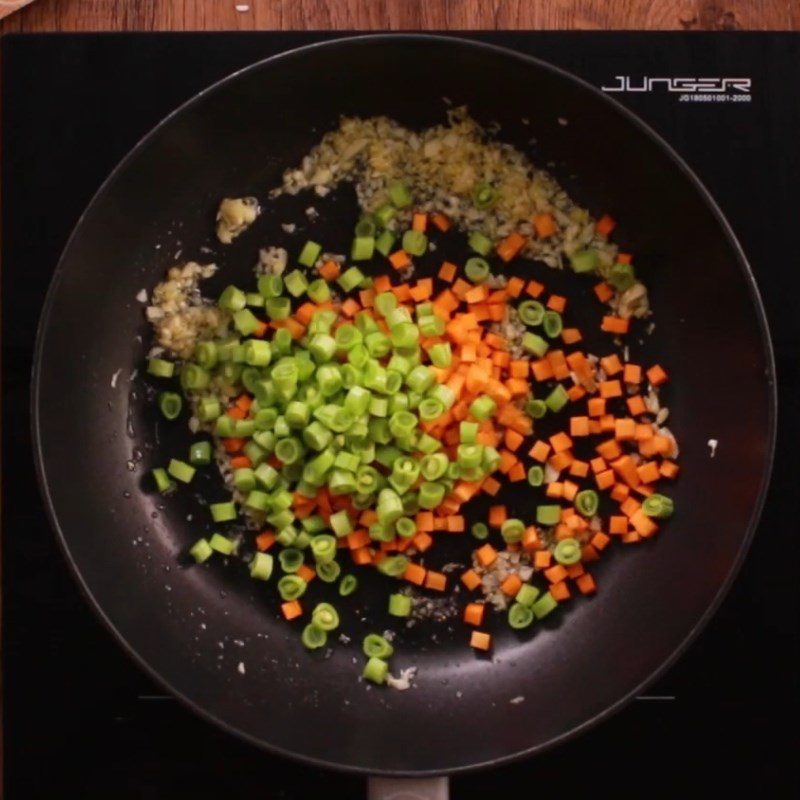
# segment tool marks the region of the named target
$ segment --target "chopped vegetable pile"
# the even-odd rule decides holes
[[[357,222],[348,264],[324,256],[322,245],[310,240],[295,254],[297,268],[264,270],[253,287],[227,286],[216,301],[219,319],[199,336],[191,357],[172,361],[163,350],[149,359],[148,374],[164,382],[157,404],[167,421],[179,418],[186,399],[196,428],[212,435],[193,443],[186,461],[174,458],[152,474],[159,492],[192,482],[196,471],[220,460],[231,485],[232,499],[208,506],[212,522],[221,527],[245,517],[257,531],[252,552],[236,537],[219,532],[195,542],[188,553],[200,564],[215,555],[246,557],[252,578],[273,583],[286,621],[300,621],[302,642],[309,650],[324,647],[341,622],[332,599],[357,592],[359,571],[376,568],[389,582],[388,612],[399,619],[412,615],[415,592],[443,593],[456,587],[475,595],[462,608],[471,646],[483,652],[493,648],[486,615],[493,609],[507,610],[508,626],[519,631],[550,614],[576,591],[588,595],[597,591],[589,567],[614,540],[627,544],[649,539],[673,512],[672,499],[656,491],[658,482],[677,477],[677,443],[658,417],[657,389],[669,379],[662,366],[631,363],[619,346],[600,358],[581,349],[582,331],[563,323],[569,299],[510,272],[526,272],[521,257],[531,236],[545,240],[559,229],[553,214],[536,214],[527,237],[515,230],[497,242],[473,229],[467,240],[472,253],[462,264],[442,262],[435,277],[408,278],[435,238],[459,235],[444,213],[414,211],[414,193],[401,181],[387,185],[387,202]],[[477,542],[470,567],[457,576],[425,566],[425,555],[442,535],[471,534]],[[529,485],[532,512],[526,519],[510,517],[504,504],[491,505],[486,519],[466,518],[473,497],[497,495],[505,482]],[[600,303],[612,303],[636,282],[630,256],[620,253],[593,288]],[[365,680],[385,684],[394,647],[383,635],[369,634],[363,641]],[[586,247],[569,255],[573,272],[597,276],[600,265],[595,250]],[[630,317],[608,312],[602,322],[610,347],[629,331]],[[330,600],[306,607],[307,584],[317,579],[330,585]],[[472,199],[479,209],[493,204],[492,185],[477,186]],[[606,239],[616,225],[607,215],[594,223],[594,235]],[[536,431],[542,419],[559,420],[557,432],[539,437]]]

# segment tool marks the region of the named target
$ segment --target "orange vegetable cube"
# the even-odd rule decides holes
[[[588,572],[576,579],[576,585],[580,592],[585,595],[594,594],[596,591],[596,584],[594,579]]]
[[[549,587],[549,591],[553,598],[559,602],[563,602],[569,599],[571,595],[567,583],[563,580],[553,584]]]
[[[534,556],[534,566],[539,569],[544,569],[550,566],[552,558],[551,552],[547,550],[538,550]]]
[[[475,590],[481,583],[481,578],[473,569],[469,569],[461,575],[461,582],[470,590]]]
[[[425,588],[438,591],[444,591],[446,587],[447,581],[446,575],[442,573],[429,570],[425,577]]]
[[[408,581],[417,585],[423,585],[426,576],[426,572],[425,568],[418,564],[411,562],[408,565],[403,575],[403,578]]]
[[[473,631],[470,638],[470,645],[475,649],[487,651],[491,648],[491,635],[487,633],[478,631]]]
[[[464,610],[463,621],[467,624],[477,627],[483,624],[485,613],[485,605],[482,603],[473,602],[466,605]]]
[[[501,591],[509,597],[514,597],[520,589],[522,582],[519,576],[515,574],[509,574],[500,585]]]
[[[302,615],[302,606],[298,600],[291,600],[293,601],[288,601],[281,604],[281,612],[286,620],[292,620]]]
[[[653,386],[660,386],[668,380],[668,376],[664,369],[659,365],[655,365],[647,370],[646,374],[649,381]]]
[[[577,437],[589,435],[589,418],[586,416],[573,416],[570,420],[570,436]]]
[[[497,552],[493,546],[487,543],[475,551],[476,556],[480,564],[485,567],[490,566],[497,558]]]

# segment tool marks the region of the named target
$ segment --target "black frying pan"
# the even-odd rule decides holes
[[[712,199],[678,156],[635,117],[591,87],[553,66],[497,48],[454,39],[404,35],[363,37],[303,48],[253,66],[210,88],[163,122],[116,169],[84,213],[59,264],[41,320],[33,380],[35,451],[45,500],[67,558],[96,611],[143,668],[200,714],[257,745],[322,766],[374,774],[427,775],[496,764],[541,751],[610,715],[667,667],[702,628],[731,582],[754,530],[770,472],[776,414],[772,358],[764,313],[744,255]],[[244,281],[260,244],[303,243],[284,234],[278,223],[295,220],[314,197],[282,200],[230,248],[208,256],[214,211],[221,195],[264,195],[341,114],[389,114],[412,126],[442,121],[445,97],[464,103],[480,121],[502,123],[501,137],[526,148],[540,161],[548,161],[579,203],[622,220],[616,240],[633,253],[651,291],[657,326],[644,351],[670,368],[671,425],[682,443],[682,476],[673,489],[678,513],[658,539],[603,560],[598,568],[600,593],[523,637],[498,625],[495,658],[478,658],[465,646],[463,631],[440,630],[436,646],[427,627],[404,632],[396,665],[418,665],[417,688],[407,692],[368,691],[355,677],[356,646],[334,648],[330,658],[310,656],[276,613],[272,595],[233,567],[186,568],[180,554],[205,528],[206,513],[189,491],[163,502],[149,488],[145,472],[187,445],[185,426],[157,429],[145,382],[128,374],[143,363],[148,334],[136,292],[157,282],[176,254],[219,262],[224,282]],[[354,636],[390,624],[382,614],[386,587],[368,581],[344,618]],[[319,230],[327,242],[350,230],[356,205],[345,189],[328,202]],[[244,640],[241,658],[219,659],[218,639]],[[507,496],[512,507],[528,512],[535,499],[528,487]],[[212,500],[224,497],[219,481],[207,476],[197,487]],[[532,265],[554,289],[570,278]],[[358,622],[362,609],[369,609],[370,624]],[[713,460],[706,441],[720,441]],[[132,472],[126,462],[143,454]]]

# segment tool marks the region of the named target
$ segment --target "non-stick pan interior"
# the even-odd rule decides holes
[[[539,750],[607,713],[657,672],[697,628],[737,566],[757,514],[771,455],[773,424],[772,365],[761,311],[745,261],[712,203],[683,165],[631,116],[590,88],[551,67],[489,47],[426,36],[367,37],[308,48],[257,65],[212,88],[160,125],[113,174],[84,215],[62,259],[43,318],[35,379],[35,429],[41,475],[55,525],[78,577],[101,615],[142,665],[203,714],[258,744],[332,766],[371,772],[453,771]],[[620,219],[617,241],[635,254],[639,272],[650,287],[656,326],[640,352],[670,369],[670,425],[681,441],[682,476],[673,490],[678,513],[658,539],[603,560],[596,572],[601,589],[594,599],[577,601],[557,620],[521,637],[498,623],[494,657],[474,657],[459,623],[401,631],[394,667],[418,666],[415,688],[405,692],[369,689],[358,680],[361,633],[387,627],[385,588],[367,580],[351,604],[339,603],[355,641],[311,656],[278,616],[271,593],[234,566],[187,567],[181,554],[205,530],[207,514],[193,491],[165,500],[151,492],[146,471],[186,448],[189,433],[159,424],[144,401],[148,386],[138,375],[149,343],[138,291],[152,287],[176,259],[215,260],[222,270],[218,285],[246,279],[261,245],[282,243],[295,253],[306,237],[284,233],[279,223],[297,221],[310,204],[324,211],[317,232],[342,247],[350,235],[356,204],[347,188],[322,202],[312,195],[281,200],[229,248],[220,251],[212,237],[214,211],[221,196],[265,195],[342,114],[387,114],[415,127],[443,121],[448,104],[466,104],[478,121],[501,124],[500,136],[548,163],[580,204]],[[529,514],[537,498],[528,487],[508,497],[512,506]],[[198,493],[213,501],[223,496],[218,480],[207,475],[197,483]],[[590,283],[575,302],[589,309]],[[712,459],[708,439],[720,442]]]

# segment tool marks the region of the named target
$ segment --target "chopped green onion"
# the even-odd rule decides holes
[[[409,616],[411,612],[412,602],[409,596],[397,593],[389,596],[388,613],[393,616],[401,617],[405,617]]]
[[[209,543],[204,537],[195,542],[193,546],[189,549],[189,553],[195,561],[197,563],[202,563],[209,559],[213,553],[213,551]]]
[[[593,490],[584,490],[577,493],[575,500],[575,506],[579,512],[586,517],[591,517],[596,514],[599,506],[599,496],[597,492]]]
[[[523,300],[516,309],[520,320],[527,326],[536,326],[540,325],[545,317],[545,307],[539,302],[535,300]]]
[[[405,208],[411,205],[413,201],[411,193],[405,183],[397,181],[389,184],[387,191],[392,205],[399,209]]]
[[[365,666],[362,674],[364,678],[374,683],[379,684],[385,683],[388,672],[388,663],[380,658],[370,657]]]
[[[546,415],[548,408],[544,401],[536,399],[529,399],[526,403],[524,409],[529,416],[534,419],[538,419],[542,418]]]
[[[521,519],[510,518],[503,522],[501,528],[501,533],[502,537],[506,543],[511,544],[520,542],[525,529],[525,526]]]
[[[496,198],[496,193],[492,186],[486,183],[480,183],[475,186],[473,190],[473,204],[480,210],[484,210],[490,207],[494,202]]]
[[[307,582],[302,578],[294,574],[289,574],[282,577],[278,582],[277,587],[281,598],[285,601],[289,601],[297,599],[305,593],[307,586]]]
[[[175,483],[171,481],[165,469],[161,468],[156,468],[151,471],[158,491],[163,494],[168,492],[175,488]]]
[[[573,538],[567,538],[559,541],[556,545],[553,554],[557,563],[567,566],[578,563],[581,559],[581,547],[579,541]]]
[[[490,274],[490,265],[483,257],[470,257],[465,264],[464,271],[467,278],[473,283],[478,284],[485,282],[488,278]]]
[[[353,593],[354,593],[357,588],[358,582],[357,578],[353,574],[349,574],[342,577],[339,586],[339,592],[340,596],[348,596]]]
[[[162,414],[166,419],[171,421],[176,419],[180,414],[182,407],[182,399],[179,394],[172,392],[161,392],[158,396],[158,405]]]
[[[661,519],[670,517],[674,512],[674,503],[672,499],[662,494],[652,494],[643,501],[642,509],[647,516]]]
[[[337,546],[336,538],[328,534],[320,534],[313,537],[310,545],[313,556],[318,563],[323,563],[331,561],[335,558]]]
[[[409,563],[409,559],[403,555],[397,555],[393,556],[388,556],[384,558],[378,563],[377,568],[381,573],[391,577],[401,577],[405,572]]]
[[[394,653],[394,648],[386,638],[378,634],[370,633],[364,639],[362,645],[363,652],[369,658],[389,659]]]
[[[536,619],[541,619],[545,617],[553,611],[558,606],[558,602],[549,591],[542,594],[533,604],[531,608]]]
[[[322,251],[321,245],[313,241],[309,240],[304,245],[297,259],[300,264],[307,267],[311,267],[314,266]]]
[[[218,299],[218,306],[231,312],[235,312],[244,309],[246,304],[246,296],[244,292],[233,285],[229,285],[223,291]]]
[[[608,283],[622,293],[632,287],[636,280],[634,268],[632,264],[615,263],[611,268],[608,278]]]
[[[327,633],[316,625],[312,623],[305,625],[301,635],[301,642],[307,649],[312,650],[318,649],[324,647],[327,642]]]
[[[218,533],[214,533],[209,541],[209,545],[211,549],[223,555],[231,555],[235,549],[235,542],[228,538]]]
[[[249,571],[252,578],[267,581],[271,576],[273,571],[274,561],[273,556],[267,553],[261,552],[256,552],[250,563]]]
[[[485,257],[492,251],[492,243],[491,239],[482,233],[474,230],[470,235],[468,239],[468,244],[471,249],[480,255]]]
[[[217,523],[231,521],[236,519],[238,515],[237,514],[235,503],[231,502],[220,502],[222,503],[210,504],[209,509],[213,521]]]
[[[556,525],[560,521],[561,515],[561,507],[558,505],[539,505],[536,509],[536,520],[539,525],[550,526]]]
[[[521,345],[523,350],[540,358],[543,357],[549,348],[548,342],[538,335],[531,332],[525,332],[521,339]]]
[[[558,384],[547,397],[544,402],[548,409],[554,413],[558,412],[570,401],[567,392],[561,384]]]
[[[561,315],[555,311],[549,310],[545,312],[543,319],[543,328],[546,335],[551,339],[559,336],[563,329],[563,321]]]
[[[169,463],[167,469],[168,474],[177,480],[183,483],[190,483],[193,478],[196,471],[195,468],[183,461],[172,458]]]
[[[489,534],[489,530],[486,524],[481,522],[477,522],[471,526],[471,533],[474,538],[478,540],[484,540],[488,538]]]
[[[335,561],[316,563],[316,572],[321,581],[328,583],[334,582],[338,577],[341,571],[340,565]]]
[[[488,420],[494,413],[496,409],[496,404],[494,400],[487,395],[481,395],[473,401],[469,408],[469,412],[472,416],[481,421]]]
[[[511,628],[516,629],[523,629],[528,627],[534,622],[534,614],[531,608],[516,601],[509,609],[508,614],[508,623]]]
[[[428,245],[428,240],[425,232],[414,230],[408,230],[403,234],[402,241],[402,249],[406,251],[409,255],[416,256],[421,256],[426,252]]]
[[[544,478],[544,471],[542,467],[538,465],[532,465],[528,471],[527,476],[528,483],[532,486],[537,487],[542,485]]]
[[[334,630],[338,627],[340,623],[339,616],[335,608],[331,604],[323,602],[316,605],[312,612],[312,623],[327,632]]]
[[[375,239],[371,236],[356,236],[352,241],[350,258],[354,261],[363,261],[370,260],[373,256],[375,248]]]
[[[174,375],[175,365],[173,362],[158,358],[152,358],[148,359],[147,372],[154,377],[169,378]]]
[[[288,297],[267,298],[265,305],[266,311],[269,318],[274,321],[285,320],[290,316],[291,310],[291,302]]]
[[[597,250],[589,248],[583,250],[577,251],[570,256],[570,261],[572,269],[577,273],[586,273],[593,272],[597,269],[599,262],[599,255]]]
[[[284,285],[286,290],[295,298],[299,297],[304,294],[308,287],[308,281],[305,276],[300,270],[296,269],[289,273],[284,278]]]
[[[375,241],[374,248],[385,257],[388,257],[392,251],[397,237],[391,232],[387,230],[383,230],[378,236]]]
[[[515,597],[516,602],[526,607],[531,607],[541,593],[539,589],[530,584],[525,583],[519,589]]]
[[[359,286],[364,279],[364,276],[360,269],[356,267],[350,267],[337,279],[337,283],[344,292],[350,292]]]

